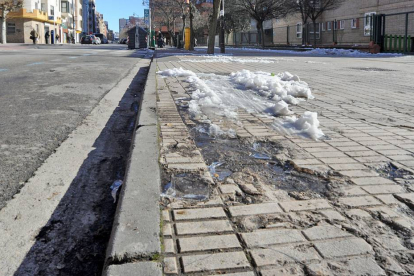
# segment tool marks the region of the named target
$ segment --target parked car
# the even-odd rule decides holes
[[[106,36],[100,33],[95,33],[94,35],[99,38],[100,38],[102,44],[108,44],[108,41]]]
[[[83,36],[81,39],[81,44],[93,44],[93,36],[87,35],[88,36]]]
[[[124,38],[120,39],[119,43],[122,44],[127,44],[127,38]]]

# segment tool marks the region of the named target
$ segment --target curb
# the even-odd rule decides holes
[[[137,122],[137,130],[134,136],[133,146],[123,187],[119,197],[119,201],[116,212],[110,240],[107,248],[105,265],[102,275],[106,276],[129,275],[162,275],[162,269],[160,264],[156,262],[161,254],[160,227],[160,215],[159,200],[161,183],[159,161],[158,130],[156,112],[156,80],[155,76],[156,66],[151,62],[150,67],[144,91]]]

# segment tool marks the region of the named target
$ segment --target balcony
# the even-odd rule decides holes
[[[29,12],[24,8],[21,9],[15,12],[10,12],[8,17],[11,18],[20,18],[29,19],[41,22],[46,22],[52,24],[56,23],[57,24],[61,24],[62,20],[60,17],[56,17],[56,21],[50,20],[49,19],[48,15],[46,12],[39,10],[34,9],[33,12]]]

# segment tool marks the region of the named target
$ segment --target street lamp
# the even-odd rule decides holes
[[[224,36],[225,38],[224,29],[224,23],[225,25],[224,18],[224,0],[221,0],[220,13],[220,30],[219,39],[220,53],[225,53],[225,45]]]

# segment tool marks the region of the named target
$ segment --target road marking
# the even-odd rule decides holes
[[[27,66],[31,66],[44,64],[44,62],[34,62],[36,63],[27,64]]]
[[[1,69],[0,67],[0,72],[8,71],[8,69]]]
[[[91,56],[93,54],[83,54],[83,56]]]
[[[73,57],[69,57],[69,59],[77,59],[79,57],[75,56]]]

